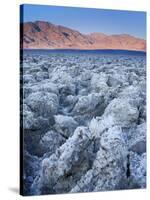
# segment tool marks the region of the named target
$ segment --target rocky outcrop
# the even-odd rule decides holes
[[[59,25],[55,25],[49,22],[40,21],[36,21],[34,22],[26,22],[22,24],[21,25],[21,29],[23,33],[21,40],[21,48],[30,49],[120,49],[133,50],[146,51],[146,45],[145,40],[126,34],[114,35],[108,35],[100,33],[92,33],[88,35],[83,34],[78,31],[65,27]]]

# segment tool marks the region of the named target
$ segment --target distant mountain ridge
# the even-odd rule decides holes
[[[41,21],[36,21],[34,22],[29,22],[21,23],[21,32],[22,34],[20,42],[21,42],[21,48],[28,49],[116,49],[131,50],[146,51],[146,41],[143,39],[137,38],[133,36],[127,34],[111,35],[107,35],[103,33],[99,33],[83,34],[78,31],[62,26],[53,24],[49,22]]]

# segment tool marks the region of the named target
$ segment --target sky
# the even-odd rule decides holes
[[[23,9],[21,9],[21,22],[47,21],[55,24],[65,26],[72,29],[80,31],[82,33],[86,34],[94,32],[99,32],[104,33],[109,35],[116,34],[121,34],[125,33],[141,38],[146,39],[146,13],[139,11],[132,11],[110,10],[106,9],[84,8],[65,7],[57,6],[36,5],[28,4],[24,4]]]

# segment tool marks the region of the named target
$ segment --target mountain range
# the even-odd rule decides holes
[[[29,22],[21,23],[20,27],[21,33],[21,38],[20,40],[22,49],[116,49],[131,50],[146,51],[146,40],[142,39],[126,34],[107,35],[103,33],[99,33],[83,34],[76,30],[71,29],[60,25],[56,25],[49,22],[41,21],[37,21],[33,22]]]

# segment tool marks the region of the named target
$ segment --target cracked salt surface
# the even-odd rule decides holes
[[[24,184],[23,191],[24,195],[50,194],[63,193],[86,192],[112,190],[138,188],[146,188],[146,85],[146,63],[144,55],[136,55],[110,54],[98,54],[82,53],[78,52],[70,54],[60,52],[56,53],[37,51],[25,51],[21,65],[21,78],[22,82],[21,86],[23,90],[22,105],[24,149],[24,153],[23,157],[24,163],[23,180]]]

